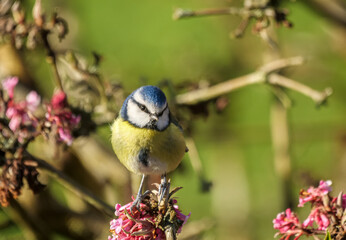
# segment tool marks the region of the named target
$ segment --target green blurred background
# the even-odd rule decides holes
[[[88,56],[93,50],[103,56],[100,72],[107,78],[121,83],[128,93],[144,84],[157,84],[166,78],[176,84],[186,81],[208,81],[213,84],[252,72],[263,63],[268,47],[259,37],[251,32],[251,26],[242,39],[232,39],[228,36],[240,22],[240,18],[233,16],[203,17],[176,21],[172,20],[173,10],[177,7],[193,9],[239,6],[242,1],[182,0],[123,1],[115,0],[91,1],[79,0],[67,1],[57,1],[44,2],[44,8],[50,11],[55,8],[69,22],[69,33],[63,41],[54,45],[54,49],[71,49]],[[214,226],[196,239],[272,239],[275,232],[272,226],[272,219],[285,208],[282,182],[275,171],[273,157],[270,111],[274,98],[271,88],[266,85],[253,85],[226,95],[230,105],[219,115],[213,106],[209,106],[210,113],[208,117],[194,119],[192,135],[201,159],[206,179],[211,181],[213,185],[209,192],[201,192],[199,179],[187,157],[183,160],[183,168],[172,175],[173,185],[185,187],[178,193],[180,207],[184,213],[192,212],[190,222],[208,218]],[[288,76],[317,90],[332,87],[334,92],[325,106],[317,107],[312,100],[296,92],[286,91],[293,103],[288,112],[290,143],[290,156],[292,161],[291,192],[297,204],[299,188],[306,188],[310,180],[329,179],[333,181],[334,191],[346,189],[346,146],[346,28],[338,25],[323,16],[301,1],[287,2],[282,5],[290,10],[289,20],[293,22],[293,28],[274,27],[282,57],[301,56],[308,58],[307,64],[288,70]],[[51,92],[53,88],[48,78],[52,78],[49,66],[39,58],[43,53],[38,52],[29,65],[34,66],[32,74],[37,79],[46,79],[38,84],[42,90]],[[17,226],[0,230],[0,239],[24,239]],[[110,148],[108,127],[99,130],[106,146]],[[104,232],[99,233],[98,239],[107,239],[109,218],[105,217]],[[51,188],[59,191],[60,187],[52,183]],[[1,218],[6,219],[7,215],[1,212]]]

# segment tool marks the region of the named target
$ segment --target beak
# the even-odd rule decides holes
[[[155,122],[159,121],[158,120],[158,117],[155,115],[151,115],[151,120]]]

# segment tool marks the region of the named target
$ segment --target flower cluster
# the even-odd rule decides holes
[[[152,192],[144,198],[140,204],[138,210],[135,206],[131,211],[132,202],[122,206],[120,204],[116,204],[115,209],[116,209],[115,214],[118,218],[114,219],[110,222],[110,231],[113,235],[108,237],[108,240],[149,240],[153,239],[162,240],[166,240],[165,230],[169,226],[173,228],[176,233],[180,233],[184,225],[190,216],[182,214],[178,208],[176,199],[170,199],[166,208],[162,209],[159,206],[155,192]]]
[[[46,119],[44,126],[50,129],[55,129],[55,132],[58,137],[58,141],[64,142],[68,145],[71,145],[73,140],[71,132],[73,129],[77,127],[80,121],[81,117],[74,115],[68,107],[66,96],[65,92],[59,91],[54,94],[49,104],[47,104],[47,111],[45,115]]]
[[[14,133],[21,128],[26,127],[26,130],[36,128],[38,124],[38,120],[34,117],[34,113],[39,105],[41,100],[40,96],[34,91],[31,91],[28,95],[27,93],[26,99],[18,102],[14,101],[14,89],[18,82],[18,78],[13,77],[7,79],[2,82],[3,89],[7,95],[7,101],[3,102],[3,110],[5,115],[9,121],[8,126]],[[18,141],[22,143],[28,136],[28,131],[18,131]]]
[[[68,145],[72,143],[72,131],[79,125],[80,117],[73,114],[68,106],[66,99],[66,95],[62,92],[58,92],[54,94],[49,104],[42,104],[40,96],[34,91],[29,92],[23,100],[19,100],[15,98],[15,89],[18,83],[18,78],[12,77],[4,80],[1,85],[0,92],[0,156],[1,154],[0,163],[1,170],[0,179],[0,205],[7,206],[10,200],[19,196],[23,185],[23,179],[26,179],[31,190],[35,193],[40,191],[44,186],[38,180],[37,163],[33,162],[31,157],[26,151],[27,145],[38,136],[42,135],[46,136],[53,137],[59,142],[63,142]],[[39,113],[46,110],[45,115]]]
[[[334,239],[345,239],[346,235],[344,222],[346,218],[344,211],[346,208],[346,194],[340,193],[338,197],[332,197],[328,194],[331,192],[331,181],[323,181],[321,180],[318,187],[311,187],[307,190],[300,190],[299,203],[298,207],[302,207],[309,202],[312,207],[308,217],[301,223],[295,213],[292,212],[291,209],[286,209],[286,211],[278,214],[276,218],[273,220],[274,228],[280,231],[275,235],[282,235],[281,239],[289,239],[290,236],[295,236],[295,239],[299,239],[302,235],[313,236],[320,234],[327,234],[327,230]]]
[[[331,186],[332,182],[330,180],[326,181],[320,181],[319,187],[315,188],[311,186],[307,191],[303,190],[300,191],[300,194],[298,207],[303,207],[305,203],[309,202],[313,203],[315,202],[319,202],[323,196],[327,195],[331,190]]]
[[[112,237],[109,237],[108,240],[128,239],[145,240],[153,239],[164,240],[165,236],[164,232],[160,228],[156,228],[154,224],[155,218],[149,213],[149,209],[145,204],[140,204],[140,210],[135,209],[131,212],[132,201],[131,202],[123,206],[116,204],[115,209],[116,207],[115,215],[119,218],[113,219],[110,223],[110,232],[112,233]]]
[[[285,212],[279,213],[276,218],[276,219],[273,220],[274,228],[279,230],[281,234],[282,233],[286,233],[289,231],[293,231],[300,228],[301,226],[299,220],[295,214],[288,207]]]
[[[14,90],[18,82],[18,78],[13,77],[7,79],[2,82],[3,91],[2,95],[6,94],[8,99],[2,99],[2,105],[1,110],[4,111],[5,116],[1,117],[8,121],[8,126],[10,130],[18,135],[18,140],[21,144],[27,139],[41,134],[41,131],[52,133],[57,136],[57,141],[66,143],[68,146],[73,142],[72,131],[77,128],[81,118],[72,113],[68,105],[65,92],[60,91],[56,92],[49,103],[41,106],[47,111],[44,117],[39,117],[35,116],[35,112],[40,106],[41,102],[41,98],[34,90],[27,94],[26,99],[18,102],[14,100]]]

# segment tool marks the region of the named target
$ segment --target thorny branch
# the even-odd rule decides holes
[[[228,80],[213,86],[184,93],[176,96],[176,103],[182,105],[192,105],[200,102],[207,101],[216,97],[220,96],[249,85],[261,83],[268,83],[266,84],[281,86],[298,92],[311,98],[318,105],[323,103],[332,93],[331,88],[328,88],[321,92],[315,90],[303,84],[276,73],[277,72],[285,68],[300,65],[304,62],[302,57],[293,57],[291,58],[276,60],[261,67],[256,71],[247,75]]]

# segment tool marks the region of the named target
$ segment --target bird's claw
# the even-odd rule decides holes
[[[140,209],[140,204],[142,200],[142,195],[140,194],[138,194],[136,198],[133,202],[130,208],[131,214],[135,213],[133,211],[133,210],[136,206],[137,211],[138,210]]]
[[[136,198],[133,202],[130,208],[131,213],[133,214],[133,210],[135,206],[137,210],[140,210],[140,204],[145,197],[150,193],[150,190],[148,190],[143,193],[145,194],[138,193],[137,197]]]

